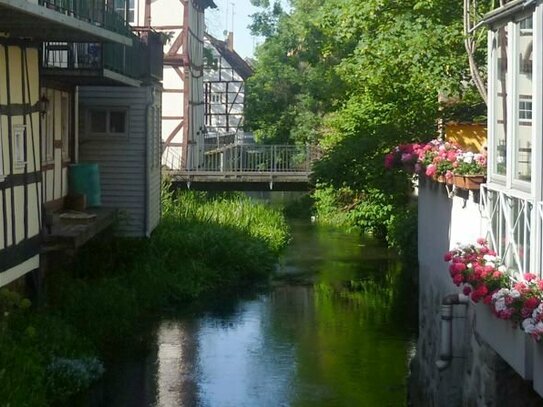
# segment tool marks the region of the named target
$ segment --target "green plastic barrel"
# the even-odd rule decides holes
[[[97,207],[101,205],[101,191],[99,169],[98,164],[75,164],[69,166],[69,189],[71,194],[84,194],[86,197],[86,202],[88,207]]]

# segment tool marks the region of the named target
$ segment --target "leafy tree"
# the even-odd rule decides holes
[[[386,236],[393,214],[408,207],[409,185],[407,178],[387,174],[383,167],[383,155],[387,149],[400,142],[428,139],[435,136],[436,119],[465,114],[484,114],[484,103],[473,85],[464,34],[464,7],[449,0],[365,0],[291,0],[291,10],[278,16],[273,29],[267,32],[267,40],[257,49],[255,74],[248,83],[247,124],[263,142],[314,143],[325,149],[324,158],[315,166],[315,176],[320,188],[334,188],[342,197],[340,210],[347,210],[352,222],[367,230]],[[481,62],[485,57],[485,40],[481,35],[470,38],[474,60]],[[439,95],[466,101],[467,108],[445,109],[439,103]],[[474,10],[482,14],[492,8],[492,0],[479,0]],[[345,196],[350,196],[350,203],[345,204]]]

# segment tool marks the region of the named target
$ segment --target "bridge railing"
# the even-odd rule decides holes
[[[189,145],[187,151],[188,160],[183,159],[181,153],[170,149],[166,151],[163,164],[170,169],[190,172],[237,173],[309,173],[313,162],[319,158],[319,150],[313,146],[280,145],[234,144],[223,146],[217,146],[217,144],[205,144],[203,145]]]

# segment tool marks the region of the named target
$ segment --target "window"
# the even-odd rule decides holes
[[[491,52],[492,58],[492,101],[493,107],[491,119],[492,127],[490,170],[492,182],[500,183],[508,188],[512,188],[527,192],[531,191],[532,171],[532,149],[534,137],[532,124],[534,84],[533,77],[533,19],[532,15],[524,16],[520,19],[498,28],[494,33]]]
[[[22,167],[26,165],[25,148],[26,126],[22,125],[14,125],[13,130],[14,156],[15,166]]]
[[[532,120],[532,104],[531,97],[520,96],[519,107],[519,123],[522,124],[522,122],[531,122]]]
[[[128,135],[127,109],[91,109],[88,113],[88,134],[95,136],[111,136],[115,137],[124,136]]]
[[[531,181],[532,163],[532,96],[533,92],[532,61],[533,38],[532,25],[532,16],[529,16],[516,23],[515,38],[515,43],[516,52],[514,64],[515,68],[514,75],[515,73],[514,90],[517,110],[513,136],[514,140],[513,165],[513,180],[526,182]],[[522,189],[529,189],[528,184]]]
[[[114,4],[115,10],[121,17],[129,23],[135,23],[135,0],[114,0]]]

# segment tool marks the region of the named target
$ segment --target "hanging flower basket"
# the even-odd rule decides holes
[[[486,179],[485,175],[456,175],[455,173],[453,180],[454,185],[458,188],[468,190],[479,190],[482,183],[485,183]]]

